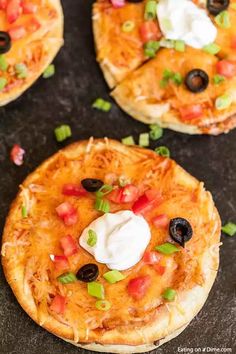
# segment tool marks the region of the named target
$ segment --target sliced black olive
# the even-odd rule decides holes
[[[80,268],[76,275],[77,279],[84,282],[91,282],[96,280],[99,274],[98,266],[95,264],[87,264]]]
[[[84,189],[85,189],[90,192],[95,192],[99,190],[104,184],[103,181],[102,181],[98,179],[86,178],[88,179],[83,179],[81,182],[82,185]]]
[[[6,53],[10,50],[11,46],[11,39],[8,33],[3,31],[0,31],[0,54],[2,54]]]
[[[185,85],[187,86],[188,90],[194,93],[199,93],[203,91],[208,87],[209,83],[209,78],[208,74],[204,71],[200,69],[194,69],[187,74],[185,78]]]
[[[193,234],[193,232],[192,228],[190,224],[186,219],[182,218],[175,218],[170,221],[169,230],[170,235],[172,239],[183,247],[184,247],[185,243],[191,239]]]
[[[229,7],[230,1],[231,0],[207,0],[207,8],[210,14],[214,15],[215,16],[219,14],[221,12],[225,10]]]

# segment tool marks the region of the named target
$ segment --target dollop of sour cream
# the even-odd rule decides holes
[[[137,264],[141,259],[146,248],[150,241],[151,235],[149,225],[143,217],[135,215],[132,211],[126,210],[115,213],[107,213],[92,222],[82,233],[79,240],[80,245],[87,251],[94,256],[97,262],[104,264],[106,264],[109,269],[125,270]],[[93,230],[97,236],[97,243],[93,246],[89,246],[87,242],[89,235],[89,230]]]
[[[188,45],[195,48],[200,49],[207,45],[212,43],[215,41],[217,34],[217,29],[204,9],[199,8],[190,0],[160,0],[157,5],[157,15],[161,29],[166,39],[175,40],[183,40]]]

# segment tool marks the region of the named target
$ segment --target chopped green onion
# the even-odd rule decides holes
[[[155,250],[167,255],[170,255],[176,252],[178,252],[181,250],[173,244],[166,242],[168,243],[165,243],[161,245],[155,247]]]
[[[161,39],[160,42],[160,46],[166,48],[171,49],[175,47],[175,41],[173,40],[165,39]]]
[[[0,77],[0,91],[2,91],[5,87],[7,84],[7,79],[2,77]]]
[[[178,86],[182,84],[183,80],[182,75],[180,73],[176,73],[168,69],[165,69],[163,73],[163,77],[160,83],[161,88],[166,88],[170,80],[175,84]]]
[[[133,31],[133,30],[135,27],[135,23],[132,21],[125,21],[122,25],[122,31],[127,33]]]
[[[63,141],[70,137],[71,137],[72,133],[71,134],[71,129],[69,125],[62,125],[58,127],[54,130],[54,131],[56,139],[58,142],[62,142]]]
[[[125,277],[122,273],[117,270],[113,270],[111,271],[110,271],[104,274],[103,277],[111,284],[113,284],[122,280],[126,278]]]
[[[149,145],[149,133],[143,133],[139,135],[139,146],[144,147],[150,146]]]
[[[94,108],[105,112],[109,112],[111,108],[111,103],[101,98],[97,98],[99,99],[96,99],[92,106]]]
[[[225,81],[225,77],[221,75],[217,74],[215,75],[214,75],[213,79],[213,83],[217,85]]]
[[[17,77],[17,78],[21,79],[25,79],[28,75],[28,70],[27,66],[23,63],[19,63],[15,65],[15,69]]]
[[[173,78],[174,72],[168,69],[165,69],[163,73],[163,79],[168,79],[168,80]]]
[[[173,76],[172,81],[178,86],[182,84],[183,83],[183,79],[181,74],[179,73],[175,73]]]
[[[103,285],[97,282],[91,282],[87,284],[87,286],[88,294],[99,299],[102,299],[102,301],[105,297],[105,293]]]
[[[5,56],[4,55],[0,55],[0,70],[4,72],[7,70],[8,66],[8,64]]]
[[[22,205],[21,214],[22,212],[22,218],[26,218],[28,215],[26,206]]]
[[[217,23],[220,28],[226,29],[231,27],[231,24],[229,12],[226,10],[221,12],[215,17],[215,22]]]
[[[149,134],[150,138],[155,141],[159,139],[163,136],[163,129],[157,124],[153,124],[149,126],[151,130]]]
[[[203,47],[203,51],[205,51],[205,52],[210,54],[215,55],[220,52],[221,48],[220,46],[214,43],[207,45]]]
[[[165,31],[171,31],[173,28],[171,21],[167,18],[164,18],[162,21],[162,26],[164,27]]]
[[[222,227],[222,231],[226,234],[230,236],[234,236],[236,233],[236,224],[235,224],[231,222],[228,223]]]
[[[159,50],[160,46],[160,42],[158,41],[147,41],[149,42],[145,43],[144,48],[144,52],[146,56],[151,58],[155,57],[157,51]]]
[[[54,76],[55,72],[55,66],[54,64],[50,64],[46,69],[43,74],[43,78],[45,79],[52,78],[50,77]]]
[[[177,40],[175,41],[175,45],[174,47],[176,51],[183,52],[185,51],[185,42],[182,40]]]
[[[97,242],[97,235],[95,231],[91,229],[88,232],[88,237],[87,244],[91,247],[95,246]]]
[[[174,301],[176,296],[176,292],[175,290],[171,288],[167,288],[162,295],[162,297],[166,300],[170,301]]]
[[[144,16],[145,20],[153,20],[156,16],[156,11],[157,5],[156,0],[150,0],[148,1],[147,2],[145,7],[145,11]]]
[[[63,274],[58,277],[57,278],[57,279],[60,283],[65,284],[73,283],[77,281],[77,278],[75,274],[71,272],[68,272]]]
[[[233,101],[231,96],[227,94],[225,94],[223,95],[218,97],[215,102],[215,106],[217,110],[223,110],[229,108],[231,106],[232,102]]]
[[[135,145],[135,142],[133,137],[131,136],[127,136],[129,137],[126,137],[121,140],[124,145]]]
[[[159,148],[158,146],[155,150],[155,152],[159,155],[163,157],[170,157],[170,152],[168,148],[164,146],[160,146]]]
[[[113,186],[105,184],[95,193],[95,194],[97,198],[101,198],[108,194],[113,190]]]
[[[111,303],[109,301],[105,300],[101,300],[97,301],[95,305],[98,310],[104,311],[108,311],[111,307]]]
[[[95,209],[98,211],[105,213],[109,213],[110,209],[110,205],[108,201],[100,199],[101,198],[97,198],[95,204]]]

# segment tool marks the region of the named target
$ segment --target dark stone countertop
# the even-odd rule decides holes
[[[148,130],[144,124],[134,121],[124,113],[114,103],[112,110],[107,114],[96,111],[91,108],[92,101],[98,97],[109,98],[109,92],[95,59],[91,26],[91,0],[65,0],[64,4],[65,16],[65,45],[55,61],[57,72],[51,80],[40,79],[31,89],[15,102],[0,110],[0,226],[2,231],[9,207],[17,192],[18,186],[28,174],[36,168],[38,164],[57,151],[60,147],[55,140],[53,133],[54,128],[63,123],[70,123],[74,136],[65,144],[92,136],[99,137],[107,136],[118,139],[131,134],[138,138],[138,134]],[[183,135],[166,130],[163,138],[154,145],[166,145],[170,148],[173,158],[197,178],[205,181],[206,187],[212,192],[223,221],[236,220],[236,161],[235,157],[236,139],[236,129],[227,135],[216,137]],[[222,236],[224,244],[221,250],[221,264],[217,279],[204,308],[181,335],[154,352],[161,354],[177,353],[199,347],[232,348],[232,353],[236,353],[236,328],[235,324],[236,306],[235,285],[236,255],[235,238]],[[0,354],[56,354],[85,352],[57,338],[35,324],[21,308],[15,299],[0,269]],[[20,169],[9,161],[9,151],[14,143],[20,143],[27,151],[25,163]]]

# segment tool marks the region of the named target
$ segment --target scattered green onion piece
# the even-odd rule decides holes
[[[223,95],[218,97],[215,102],[215,106],[217,110],[222,110],[226,109],[230,107],[232,103],[232,97],[230,95],[226,94]]]
[[[57,279],[60,283],[65,284],[73,283],[77,281],[77,278],[75,274],[71,272],[68,272],[63,274],[58,277],[57,278]]]
[[[110,271],[104,274],[103,277],[111,284],[113,284],[122,280],[126,278],[125,277],[122,273],[117,270],[113,270],[111,271]]]
[[[161,39],[160,42],[160,47],[162,47],[166,48],[171,49],[175,47],[175,41],[173,40],[165,39]]]
[[[105,300],[101,300],[97,301],[95,305],[98,310],[104,311],[108,311],[111,307],[111,303],[109,301]]]
[[[54,76],[55,72],[55,66],[54,64],[50,64],[46,69],[43,74],[43,78],[45,79],[52,78],[50,77]]]
[[[110,205],[108,201],[100,199],[101,198],[97,198],[95,204],[95,209],[98,211],[105,213],[109,213],[110,209]]]
[[[231,24],[229,12],[226,10],[221,12],[215,17],[215,21],[220,28],[226,29],[231,27]]]
[[[71,137],[72,134],[71,129],[69,125],[62,125],[58,127],[54,130],[54,131],[56,139],[59,142],[61,142],[65,140],[70,137]]]
[[[26,218],[28,215],[26,206],[22,205],[21,214],[22,212],[22,218]]]
[[[205,51],[205,52],[210,54],[215,55],[220,52],[221,48],[220,46],[214,43],[207,45],[203,47],[203,51]]]
[[[168,18],[164,18],[162,22],[163,28],[164,26],[165,31],[172,31],[173,27],[171,22]]]
[[[168,243],[165,243],[161,245],[155,247],[155,250],[160,252],[161,253],[168,255],[170,255],[176,252],[178,252],[181,250],[173,244],[166,242]]]
[[[164,146],[160,146],[159,148],[158,146],[155,150],[155,152],[159,155],[163,157],[170,157],[170,152],[168,148]]]
[[[173,76],[172,81],[178,86],[179,86],[183,83],[183,79],[181,74],[179,73],[175,73]]]
[[[95,194],[97,198],[101,198],[108,194],[113,190],[113,186],[105,184],[95,193]]]
[[[122,24],[122,31],[126,33],[133,31],[133,30],[135,27],[135,23],[132,21],[128,21],[130,20],[126,21]]]
[[[96,99],[92,106],[94,108],[105,112],[109,112],[111,108],[111,103],[101,98],[97,98],[99,99]]]
[[[173,78],[174,72],[168,69],[165,69],[163,73],[163,79],[168,79],[168,80]]]
[[[16,73],[18,79],[25,79],[28,75],[28,70],[27,66],[23,63],[19,63],[15,65],[15,69]]]
[[[153,20],[156,16],[156,11],[157,5],[156,0],[150,0],[148,1],[147,2],[145,7],[145,11],[144,16],[145,20]]]
[[[139,146],[144,147],[148,147],[149,145],[149,133],[143,133],[139,135]]]
[[[87,284],[87,286],[88,294],[99,299],[103,300],[105,297],[105,293],[103,285],[97,282],[91,282]]]
[[[150,138],[155,141],[159,139],[163,136],[163,129],[157,124],[153,124],[149,126],[151,130],[149,134]]]
[[[163,77],[160,83],[161,88],[166,88],[170,80],[176,85],[178,86],[182,84],[183,80],[182,75],[180,73],[176,73],[168,69],[165,69],[163,73]]]
[[[166,300],[170,301],[174,301],[176,296],[176,292],[175,290],[171,288],[167,288],[162,295],[162,297]]]
[[[91,247],[95,246],[97,242],[97,235],[95,231],[91,229],[88,232],[88,237],[87,244]]]
[[[7,70],[8,66],[8,64],[5,56],[4,55],[0,55],[0,70],[4,72]]]
[[[149,42],[145,43],[144,48],[144,52],[146,56],[151,58],[155,57],[156,53],[160,48],[160,42],[158,41],[147,41]]]
[[[182,40],[177,40],[175,41],[175,45],[174,47],[176,51],[183,52],[185,51],[185,42]]]
[[[0,91],[2,91],[5,87],[7,84],[7,79],[2,77],[0,77]]]
[[[236,224],[235,224],[231,222],[228,223],[222,227],[222,231],[226,234],[230,236],[234,236],[236,233]]]
[[[129,137],[126,137],[121,140],[124,145],[135,145],[135,142],[133,137],[131,136],[127,136]]]
[[[213,79],[213,83],[217,85],[225,81],[225,77],[221,75],[217,74],[215,75],[214,75]]]

